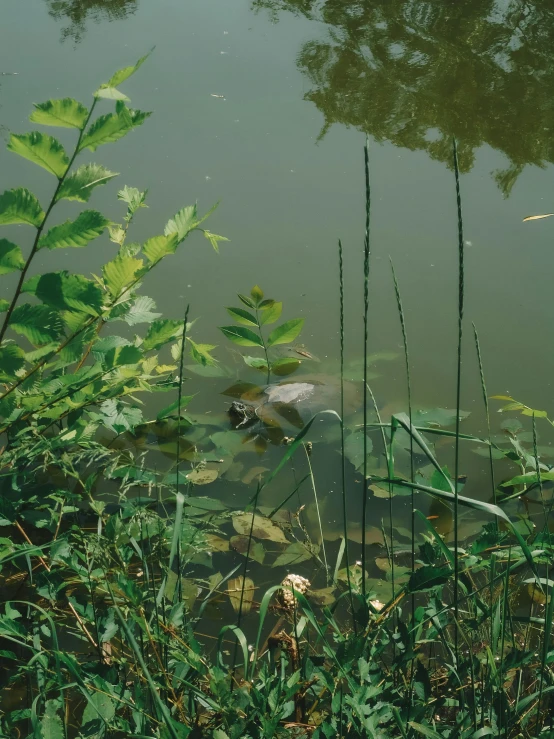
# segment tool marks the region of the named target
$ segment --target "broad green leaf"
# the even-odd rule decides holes
[[[113,347],[102,356],[102,364],[105,369],[112,369],[120,366],[137,364],[142,358],[142,353],[139,348],[131,345]],[[96,347],[94,347],[95,355],[96,353]]]
[[[45,215],[36,197],[29,191],[25,188],[18,188],[6,191],[0,196],[0,225],[5,225],[23,223],[39,227],[43,220]]]
[[[102,271],[105,283],[112,297],[118,297],[121,293],[123,289],[133,284],[143,266],[143,260],[129,256],[125,256],[120,254],[113,260],[105,264]]]
[[[260,306],[259,305],[262,301],[264,297],[264,296],[263,292],[260,287],[256,285],[252,289],[250,295],[256,306]]]
[[[179,411],[185,409],[191,400],[193,399],[194,395],[188,396],[181,396],[181,401],[179,404],[179,398],[166,407],[160,411],[157,415],[157,419],[160,420],[172,415],[180,415]]]
[[[38,104],[34,105],[35,109],[30,117],[30,121],[39,124],[58,127],[66,127],[75,128],[81,130],[85,124],[88,114],[88,110],[79,102],[71,98],[65,98],[63,99],[54,99]]]
[[[503,483],[499,486],[506,487],[522,484],[528,486],[531,484],[538,483],[539,479],[537,472],[530,472],[522,475],[518,475]],[[554,481],[554,472],[541,471],[540,477],[541,481]]]
[[[162,258],[169,254],[174,254],[179,242],[178,236],[174,233],[169,235],[157,236],[147,240],[142,249],[142,252],[151,264],[157,263]]]
[[[256,317],[252,314],[240,308],[227,307],[226,310],[236,322],[242,325],[250,325],[257,326],[258,324]]]
[[[248,551],[249,560],[250,559],[259,563],[259,564],[263,564],[265,557],[265,551],[263,545],[259,542],[252,541],[248,536],[242,535],[236,535],[231,537],[228,543],[232,549],[245,556]]]
[[[177,233],[178,243],[181,243],[192,230],[197,226],[199,222],[197,218],[197,209],[196,205],[192,205],[183,208],[171,219],[167,223],[164,230],[164,235],[169,236]]]
[[[215,251],[219,254],[219,243],[217,242],[224,241],[229,241],[229,239],[223,236],[215,234],[207,230],[204,230],[204,235],[210,242]]]
[[[236,344],[243,346],[254,346],[263,347],[263,343],[259,337],[249,329],[241,326],[222,326],[224,327],[219,327],[226,337]]]
[[[158,348],[167,343],[178,336],[182,333],[183,325],[183,321],[178,321],[166,319],[154,321],[151,325],[144,340],[143,347],[145,351]]]
[[[92,164],[83,165],[66,177],[59,190],[56,200],[64,199],[73,200],[81,202],[88,202],[94,188],[100,185],[104,185],[118,174],[111,171],[101,165]]]
[[[139,59],[135,65],[129,66],[118,70],[110,79],[107,84],[110,87],[117,87],[133,75],[148,58],[152,52],[152,49],[150,52]]]
[[[49,273],[31,278],[23,286],[23,291],[34,295],[45,304],[58,309],[81,312],[96,316],[101,312],[103,299],[102,291],[95,283],[80,275],[71,274],[66,271]]]
[[[41,739],[65,739],[65,734],[62,720],[58,712],[61,703],[57,700],[47,700],[45,704],[45,710],[40,723],[40,735]]]
[[[126,431],[131,431],[143,421],[142,413],[140,409],[126,404],[116,399],[111,399],[104,402],[100,405],[100,410],[101,414],[99,417],[106,427],[117,433],[122,433]]]
[[[12,382],[16,377],[16,373],[23,367],[25,360],[25,355],[22,349],[18,346],[12,343],[5,343],[0,349],[0,382]]]
[[[217,347],[216,345],[202,344],[198,344],[189,338],[188,339],[190,346],[190,353],[192,358],[201,365],[206,366],[213,366],[217,364],[217,361],[211,356],[210,352]]]
[[[247,356],[243,356],[244,363],[248,366],[252,368],[267,372],[268,367],[267,362],[264,358],[259,358]]]
[[[241,294],[238,294],[239,299],[248,307],[252,309],[256,307],[254,302],[248,297]]]
[[[284,552],[277,557],[272,566],[274,567],[296,565],[312,557],[312,553],[305,545],[300,542],[294,542],[287,547]]]
[[[61,143],[54,138],[46,134],[39,132],[31,132],[24,134],[11,134],[9,143],[7,148],[11,151],[29,160],[45,169],[60,179],[65,173],[69,165],[69,160]]]
[[[86,210],[81,213],[75,221],[67,221],[50,229],[46,235],[40,239],[38,249],[46,248],[51,249],[86,246],[89,242],[100,236],[109,222],[101,213],[91,210]]]
[[[285,357],[271,363],[271,372],[278,376],[285,376],[291,374],[297,370],[301,364],[301,361],[295,358],[289,357]]]
[[[274,522],[267,518],[258,514],[246,513],[233,514],[232,520],[235,531],[239,534],[247,536],[251,535],[256,538],[268,540],[279,543],[289,543],[283,532]]]
[[[53,310],[45,305],[32,305],[27,303],[22,304],[15,308],[10,320],[10,328],[19,334],[24,336],[35,346],[40,346],[57,340],[63,333],[64,329],[64,325],[62,317],[59,311]]]
[[[115,704],[112,698],[103,691],[93,691],[90,696],[90,701],[86,706],[83,714],[80,735],[89,739],[99,739],[105,734],[106,724],[109,724],[115,716]]]
[[[88,129],[82,139],[79,149],[81,151],[86,148],[95,151],[99,146],[116,141],[124,136],[134,128],[142,124],[151,113],[136,111],[126,107],[124,103],[118,101],[116,105],[116,112],[114,113],[101,116],[94,121]]]
[[[18,270],[22,270],[25,265],[25,260],[19,247],[6,239],[0,239],[0,275],[10,273]]]
[[[355,431],[347,436],[344,443],[344,452],[346,457],[354,466],[356,470],[360,470],[363,468],[364,460],[364,437],[363,430],[359,431]],[[373,448],[373,443],[370,437],[367,437],[366,442],[366,450],[368,456]]]
[[[278,320],[281,314],[283,305],[282,302],[273,302],[272,305],[267,308],[262,312],[260,321],[262,325],[270,324]]]
[[[272,331],[267,340],[267,345],[271,346],[288,343],[292,342],[300,333],[304,323],[304,319],[292,319],[282,324]]]
[[[95,97],[100,99],[115,100],[129,102],[130,99],[126,95],[115,88],[107,86],[103,86],[98,89],[94,94]]]
[[[116,317],[121,319],[131,326],[141,323],[150,323],[154,320],[161,317],[160,313],[153,312],[156,306],[154,301],[149,296],[138,296],[130,305],[126,305],[126,311],[122,314]]]
[[[448,566],[437,567],[432,565],[425,565],[411,574],[408,585],[409,592],[415,592],[424,591],[446,583],[452,574],[452,569]]]

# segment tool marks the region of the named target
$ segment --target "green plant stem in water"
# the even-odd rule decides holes
[[[368,494],[367,469],[367,417],[368,395],[367,389],[368,383],[367,361],[368,351],[368,326],[369,304],[369,270],[370,248],[370,217],[371,193],[369,171],[369,138],[366,134],[366,142],[364,148],[365,196],[365,224],[364,247],[364,332],[363,355],[363,472],[364,484],[362,504],[361,554],[362,570],[362,594],[365,602],[366,592],[365,574],[366,570],[366,527]]]

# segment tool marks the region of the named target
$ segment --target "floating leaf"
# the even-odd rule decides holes
[[[234,343],[241,346],[254,346],[263,347],[263,344],[260,338],[253,332],[250,329],[239,326],[222,326],[224,327],[219,327],[226,337]]]
[[[218,477],[218,471],[214,469],[204,468],[198,468],[186,475],[188,481],[196,485],[203,485],[211,483],[215,481]]]
[[[229,551],[229,541],[221,537],[217,536],[213,534],[206,534],[205,537],[207,543],[209,547],[212,551],[223,552]]]
[[[146,241],[142,249],[143,253],[150,263],[154,264],[167,255],[175,253],[177,247],[179,242],[177,234],[171,234],[169,235],[157,236]]]
[[[260,324],[264,325],[273,323],[278,320],[281,315],[283,306],[282,302],[271,301],[271,305],[267,306],[263,311],[260,320]]]
[[[415,410],[412,417],[412,422],[413,426],[445,427],[454,425],[456,422],[456,410],[439,408],[430,410]],[[462,421],[469,416],[470,412],[460,411],[459,417]]]
[[[152,52],[152,49],[150,52],[139,59],[135,65],[125,67],[117,71],[110,79],[106,85],[110,87],[117,87],[134,74],[148,58]]]
[[[244,484],[249,485],[255,480],[261,480],[261,478],[265,472],[269,472],[269,468],[261,466],[255,466],[250,469],[247,474],[243,475],[242,481]]]
[[[346,457],[354,466],[356,470],[360,470],[363,466],[364,462],[364,436],[363,431],[359,431],[350,434],[346,437],[344,445],[344,452]],[[370,437],[366,437],[366,452],[368,456],[373,448],[373,443]]]
[[[49,273],[34,277],[27,281],[23,286],[22,290],[34,295],[43,302],[52,307],[72,311],[78,311],[97,316],[102,310],[102,293],[100,289],[95,283],[80,275],[69,274],[66,270],[61,272]]]
[[[116,258],[104,265],[102,270],[105,283],[110,293],[114,298],[120,296],[124,289],[134,284],[140,271],[143,266],[143,260],[130,256],[119,254]]]
[[[144,340],[143,347],[146,351],[159,348],[178,336],[182,332],[183,326],[182,322],[168,319],[156,320],[151,324]]]
[[[11,316],[10,324],[10,328],[21,335],[25,336],[34,346],[40,346],[56,340],[62,335],[64,328],[63,320],[59,312],[52,309],[45,305],[32,305],[27,303],[17,306]]]
[[[181,243],[186,237],[198,224],[196,204],[195,205],[185,207],[178,212],[173,218],[169,220],[165,227],[164,232],[165,236],[177,235],[178,243]]]
[[[23,367],[25,360],[25,355],[22,349],[16,345],[11,343],[5,343],[0,349],[0,382],[12,382],[16,377],[16,373]]]
[[[332,586],[324,588],[309,591],[310,600],[314,602],[317,606],[328,606],[335,602],[336,598],[335,599],[334,592],[335,588]]]
[[[239,577],[228,580],[227,592],[233,608],[236,613],[247,614],[251,609],[255,588],[254,583],[251,578]],[[242,599],[242,608],[241,606]]]
[[[86,210],[81,213],[75,221],[67,221],[50,229],[46,235],[40,239],[38,249],[45,248],[53,249],[71,247],[82,247],[87,245],[91,241],[100,236],[109,222],[101,213],[91,210]]]
[[[248,558],[259,563],[259,564],[263,564],[265,557],[265,551],[262,544],[249,539],[249,537],[244,535],[237,535],[232,537],[229,542],[231,548],[244,555],[248,554]]]
[[[284,357],[271,363],[271,372],[278,376],[286,376],[291,374],[297,370],[301,366],[301,361],[295,358],[289,357]]]
[[[5,225],[21,223],[25,223],[38,227],[41,225],[45,215],[36,197],[29,191],[25,188],[19,188],[6,191],[0,196],[0,225]]]
[[[88,202],[94,188],[100,185],[103,185],[116,176],[117,174],[100,165],[94,164],[88,164],[80,167],[65,178],[57,194],[56,200],[64,199],[82,202]]]
[[[238,323],[242,325],[248,325],[257,326],[258,324],[256,317],[252,314],[240,308],[227,307],[226,309],[233,319]]]
[[[61,179],[67,170],[69,164],[69,160],[61,143],[54,138],[46,134],[39,132],[32,132],[24,134],[11,134],[9,143],[7,147],[9,150],[23,157],[45,169],[55,176]]]
[[[274,542],[281,543],[289,543],[281,529],[271,520],[258,514],[244,513],[234,514],[232,519],[235,530],[238,534],[249,536],[251,531],[253,537],[261,539],[268,539]]]
[[[275,567],[293,565],[299,564],[299,563],[311,558],[313,556],[311,551],[306,546],[300,542],[294,542],[287,547],[284,552],[277,557],[272,566]]]
[[[538,220],[554,216],[554,213],[550,213],[548,214],[536,215],[525,217],[523,220],[523,222]]]
[[[304,323],[304,319],[292,319],[282,324],[272,331],[267,340],[267,345],[272,346],[280,344],[284,344],[292,342],[300,333]]]
[[[75,128],[81,130],[85,124],[88,116],[88,110],[79,102],[71,98],[66,98],[62,99],[52,99],[42,103],[34,105],[35,109],[30,117],[30,121],[36,123],[50,126]]]
[[[13,271],[22,270],[25,265],[25,260],[19,247],[6,239],[0,239],[0,274],[5,274],[13,272]]]
[[[143,123],[150,114],[145,112],[137,111],[127,108],[123,102],[119,101],[116,104],[116,112],[114,113],[101,116],[94,121],[83,137],[79,148],[79,152],[88,147],[91,151],[95,151],[101,145],[114,142],[126,135],[127,133]]]

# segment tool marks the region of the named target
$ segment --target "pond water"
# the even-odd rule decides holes
[[[307,360],[298,376],[337,377],[339,346],[337,238],[343,239],[345,266],[347,379],[354,380],[362,349],[364,193],[363,144],[369,134],[372,201],[369,344],[371,354],[382,354],[371,385],[384,416],[407,405],[400,333],[389,263],[393,258],[403,297],[411,353],[414,407],[455,407],[457,278],[457,228],[454,177],[450,165],[452,135],[458,139],[466,242],[466,313],[462,407],[471,413],[463,429],[483,434],[485,421],[470,322],[478,326],[489,393],[510,394],[535,408],[549,407],[554,356],[551,295],[554,219],[522,223],[524,217],[553,211],[552,179],[554,110],[553,80],[554,11],[546,1],[468,0],[454,4],[432,0],[326,0],[10,0],[4,0],[0,74],[0,131],[6,141],[10,131],[25,131],[31,102],[71,95],[85,102],[99,83],[155,46],[152,56],[125,88],[135,107],[155,111],[148,123],[114,147],[101,147],[94,159],[121,173],[118,183],[148,189],[149,210],[142,212],[133,239],[142,240],[161,231],[167,219],[180,208],[197,200],[201,211],[220,201],[208,228],[229,238],[218,256],[199,236],[149,277],[144,288],[166,317],[182,317],[184,303],[190,303],[196,340],[219,345],[215,353],[229,373],[226,378],[192,378],[185,390],[198,393],[189,408],[192,414],[212,413],[213,429],[203,415],[205,434],[227,433],[229,396],[221,393],[237,379],[253,383],[260,377],[240,363],[216,327],[229,322],[225,308],[258,282],[268,296],[284,301],[284,318],[303,317],[306,323],[300,341],[319,361]],[[94,271],[114,253],[114,247],[105,236],[87,250],[47,253],[36,268]],[[45,199],[52,184],[48,177],[4,150],[0,151],[1,189],[24,184]],[[340,514],[331,495],[341,470],[338,456],[314,452],[327,530],[334,536]],[[487,460],[465,451],[460,469],[469,475],[467,491],[477,495]],[[96,191],[94,205],[114,219],[122,217],[113,186]],[[274,466],[282,450],[258,448],[258,457],[244,468]],[[352,402],[352,427],[359,422],[359,402]],[[284,497],[277,489],[265,504],[271,506]],[[234,502],[244,504],[250,494],[242,492]]]

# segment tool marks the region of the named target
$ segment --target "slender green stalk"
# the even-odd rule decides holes
[[[56,203],[58,194],[73,163],[78,154],[83,135],[87,127],[94,110],[98,99],[94,97],[90,110],[82,128],[79,130],[79,134],[74,151],[70,159],[67,167],[63,175],[58,179],[58,183],[41,223],[38,227],[30,253],[22,270],[11,302],[7,310],[6,315],[0,333],[0,345],[1,345],[12,315],[18,301],[27,273],[36,254],[39,248],[39,241],[49,216]]]
[[[266,360],[267,370],[267,384],[271,383],[270,382],[270,364],[269,360],[267,346],[263,334],[260,321],[258,307],[255,311],[258,331],[260,339],[263,345],[264,352]]]
[[[339,304],[340,326],[340,430],[341,452],[341,479],[342,497],[343,529],[345,545],[345,553],[347,580],[352,616],[354,631],[357,631],[351,582],[348,537],[346,490],[346,466],[344,427],[344,285],[343,262],[343,250],[340,238],[338,242],[339,262]],[[365,580],[365,574],[362,572],[362,579]],[[365,527],[362,523],[362,533]]]
[[[458,155],[456,140],[453,138],[453,155],[458,223],[458,331],[457,366],[456,399],[456,425],[454,479],[454,548],[455,552],[454,571],[454,605],[455,623],[459,624],[458,591],[459,565],[458,546],[459,548],[458,529],[458,487],[459,465],[459,444],[460,422],[462,351],[464,300],[464,238]],[[455,625],[454,638],[456,659],[458,662],[458,629]]]
[[[366,590],[365,578],[366,564],[366,525],[368,492],[367,469],[367,420],[368,394],[367,390],[368,378],[367,367],[368,345],[369,286],[370,233],[370,217],[371,193],[369,171],[369,138],[366,134],[366,142],[364,148],[365,194],[365,225],[364,248],[364,317],[363,368],[363,472],[364,483],[362,505],[361,553],[362,571],[362,594],[365,602]]]
[[[314,497],[321,541],[321,547],[322,549],[326,575],[326,582],[329,583],[329,568],[327,559],[321,518],[318,498],[313,471],[308,450],[305,444],[303,446],[305,453],[309,470],[309,473],[311,480]]]
[[[178,419],[176,449],[177,454],[176,465],[176,484],[175,489],[176,501],[179,495],[180,479],[180,453],[181,431],[181,406],[182,398],[183,376],[184,358],[186,339],[186,333],[190,304],[187,304],[183,323],[183,329],[180,356],[179,369],[178,403],[177,410]],[[181,553],[180,538],[179,537],[177,553],[177,570],[179,574],[178,583],[179,600],[182,601]],[[186,508],[184,513],[186,517]]]
[[[484,374],[480,345],[477,330],[475,324],[473,323],[474,336],[479,367],[482,393],[486,416],[487,430],[487,435],[489,450],[489,464],[490,474],[493,496],[493,501],[496,506],[497,500],[495,477],[492,450],[490,416],[488,397]]]

